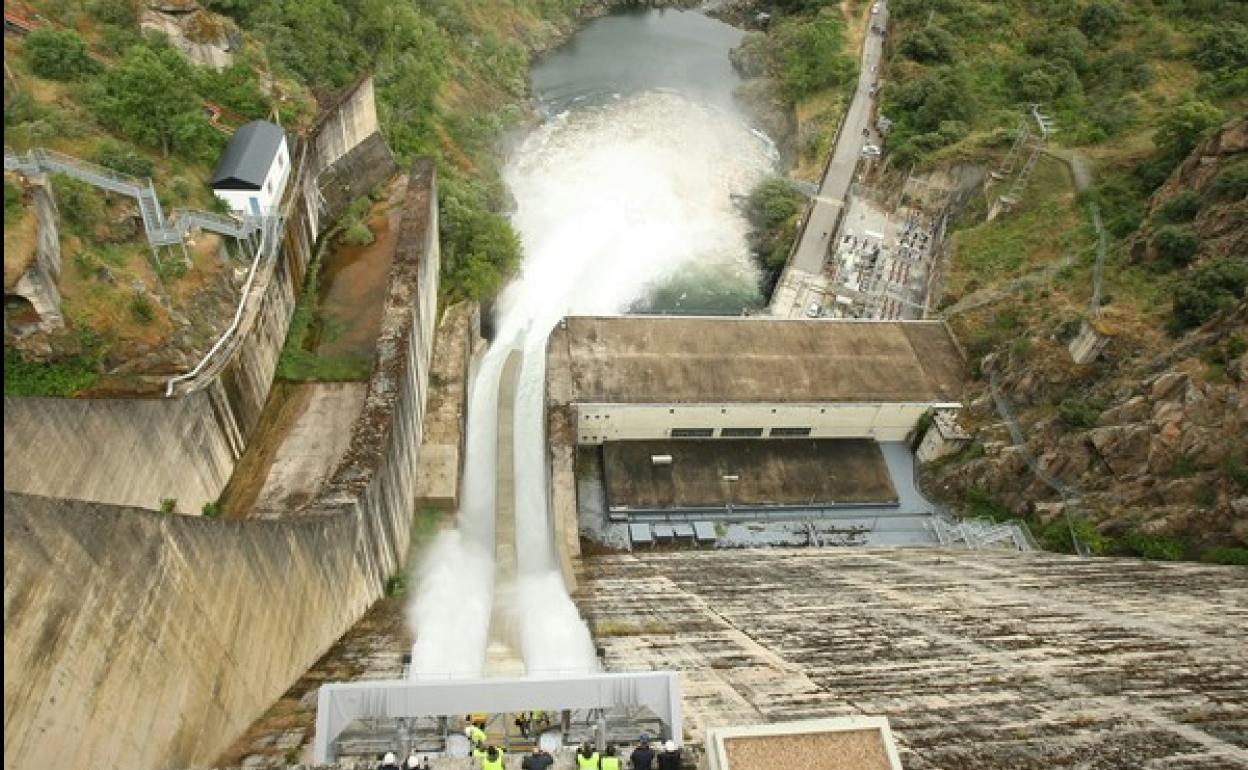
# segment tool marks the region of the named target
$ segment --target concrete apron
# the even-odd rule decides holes
[[[494,594],[484,671],[486,675],[521,675],[526,672],[523,661],[516,649],[514,629],[508,600],[508,591],[515,581],[516,567],[514,430],[515,399],[522,354],[519,350],[509,353],[500,375],[497,429],[495,552]]]

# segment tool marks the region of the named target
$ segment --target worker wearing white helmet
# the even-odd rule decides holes
[[[396,755],[392,752],[386,752],[382,760],[382,763],[378,766],[378,770],[401,770]]]
[[[658,770],[680,770],[681,764],[681,754],[679,749],[674,741],[668,740],[664,745],[664,751],[658,755]]]

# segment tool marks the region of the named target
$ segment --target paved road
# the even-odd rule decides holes
[[[874,99],[869,92],[878,75],[874,70],[881,61],[882,37],[868,30],[864,46],[858,86],[833,152],[833,159],[827,168],[801,241],[794,255],[792,267],[816,275],[821,273],[829,240],[835,237],[834,229],[839,211],[844,205],[864,141],[862,133],[868,126]],[[887,2],[880,0],[878,13],[871,15],[869,24],[878,24],[886,28],[888,16]]]

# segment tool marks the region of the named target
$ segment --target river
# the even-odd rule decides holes
[[[635,10],[597,19],[532,68],[533,95],[544,119],[512,149],[503,176],[517,204],[512,219],[526,252],[520,274],[498,298],[494,341],[479,367],[470,398],[465,476],[457,529],[440,534],[421,561],[411,615],[414,637],[413,676],[472,676],[490,673],[588,671],[597,667],[590,634],[564,589],[555,558],[548,505],[542,409],[545,337],[563,315],[637,312],[738,314],[761,306],[760,275],[748,251],[748,224],[737,202],[776,168],[777,154],[769,139],[752,128],[731,97],[739,81],[727,57],[743,33],[693,11]],[[516,398],[516,575],[494,575],[495,449],[499,373],[509,351],[525,351]]]

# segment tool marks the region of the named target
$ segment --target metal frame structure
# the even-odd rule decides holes
[[[682,708],[678,673],[670,671],[630,672],[500,678],[431,680],[423,679],[327,683],[319,689],[313,762],[325,765],[336,760],[336,740],[352,722],[359,719],[382,718],[406,719],[457,715],[479,712],[522,712],[533,708],[535,704],[545,704],[565,710],[606,709],[642,706],[650,709],[662,722],[668,735],[679,739],[682,734]]]
[[[1007,175],[1012,172],[1014,164],[1023,148],[1030,143],[1030,152],[1021,170],[1006,193],[1000,199],[1003,204],[1010,207],[1016,205],[1023,195],[1035,166],[1040,156],[1044,152],[1048,139],[1056,130],[1050,117],[1042,113],[1038,103],[1034,103],[1030,106],[1029,117],[1023,118],[1019,136],[1011,150],[1000,173]],[[1029,122],[1034,122],[1038,130],[1035,134],[1031,134]]]

